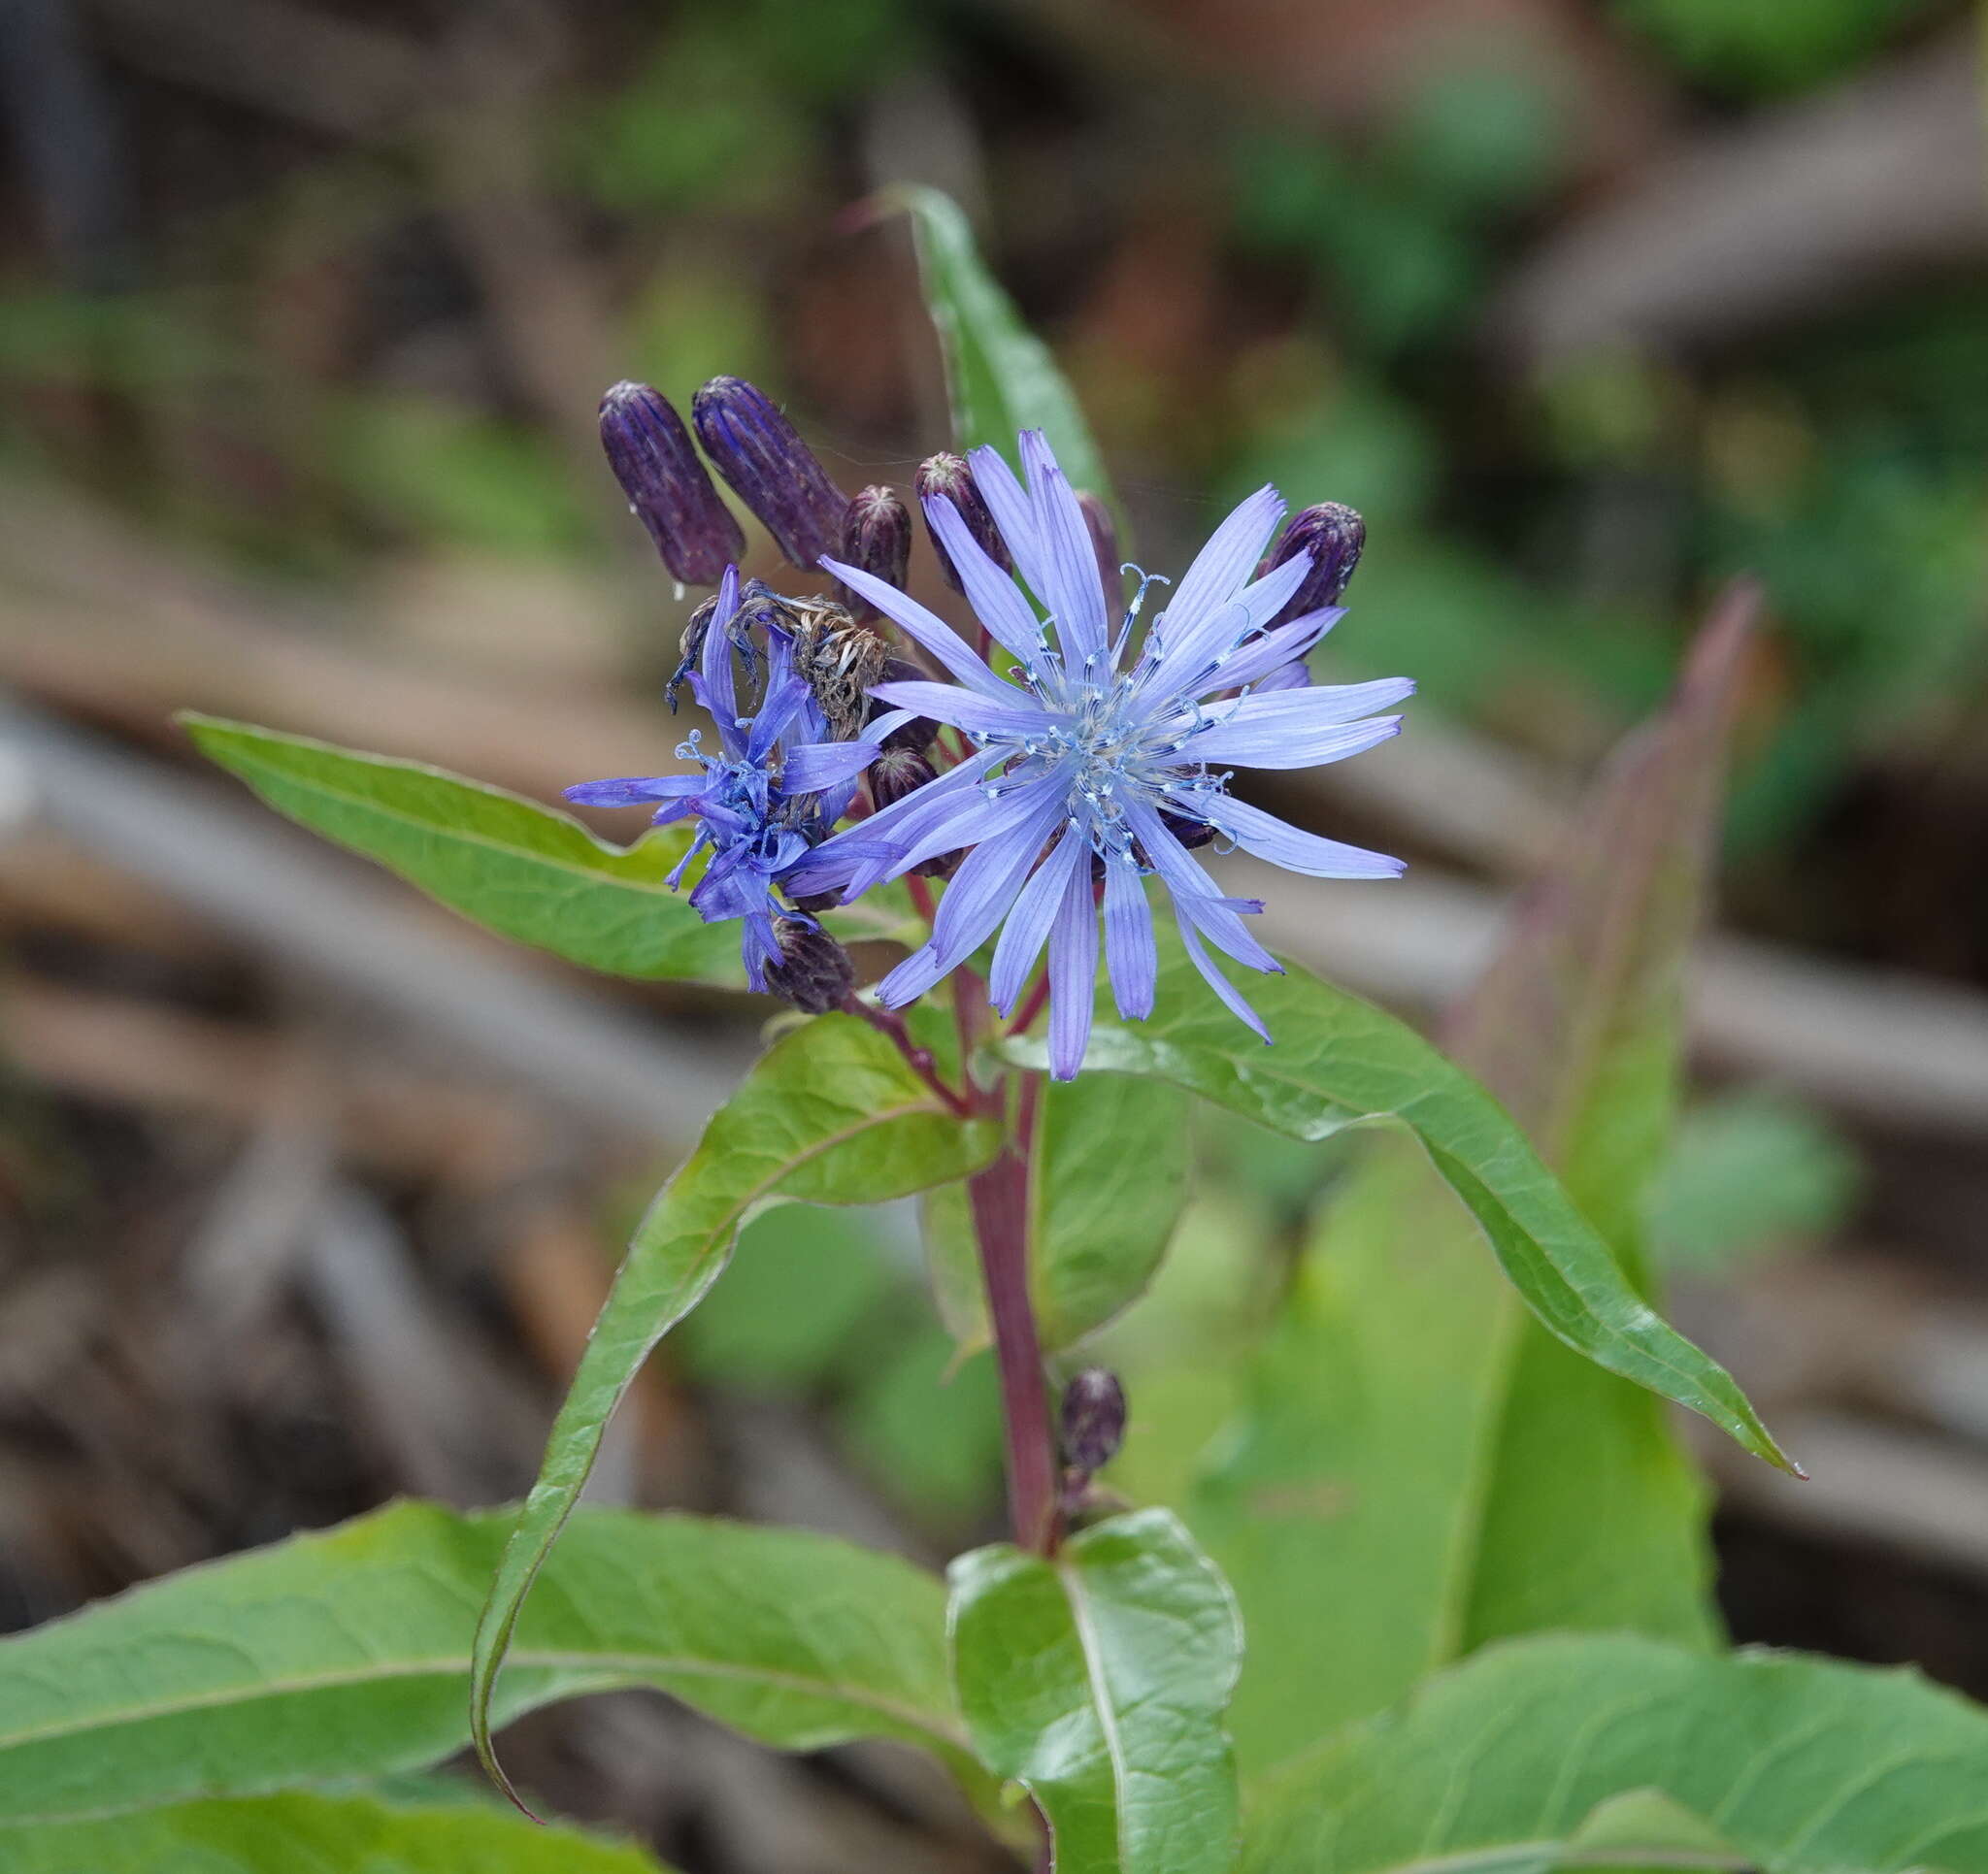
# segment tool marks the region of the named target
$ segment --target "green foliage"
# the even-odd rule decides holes
[[[1218,1573],[1168,1512],[1147,1510],[1106,1520],[1071,1539],[1051,1561],[1004,1545],[974,1551],[952,1563],[950,1628],[955,1685],[977,1752],[988,1768],[1027,1787],[1050,1821],[1059,1874],[1225,1874],[1234,1857],[1237,1808],[1234,1763],[1220,1719],[1240,1665],[1242,1638],[1233,1599]]]
[[[601,842],[576,820],[527,799],[419,764],[344,749],[318,741],[190,713],[182,719],[202,752],[248,783],[267,804],[327,838],[388,867],[446,904],[504,935],[596,970],[623,975],[741,982],[736,928],[708,924],[663,881],[684,851],[688,836],[680,827],[653,831],[623,851]]]
[[[1258,1792],[1243,1867],[1253,1874],[1352,1874],[1429,1867],[1517,1874],[1583,1863],[1577,1845],[1617,1866],[1703,1867],[1707,1836],[1724,1857],[1708,1864],[1790,1874],[1938,1868],[1960,1874],[1988,1869],[1988,1820],[1981,1809],[1982,1766],[1988,1763],[1988,1714],[1905,1671],[1883,1672],[1796,1656],[1752,1652],[1715,1659],[1631,1637],[1577,1636],[1507,1643],[1434,1680],[1399,1711],[1355,1726]]]
[[[701,869],[694,863],[678,892],[664,882],[689,841],[683,827],[651,830],[625,849],[606,844],[572,817],[524,797],[422,764],[347,749],[310,739],[185,711],[181,719],[203,753],[246,781],[268,805],[320,835],[381,864],[451,908],[504,936],[603,972],[640,978],[690,979],[736,987],[744,984],[736,924],[704,922],[686,901]],[[898,924],[887,896],[827,920],[844,937],[888,935]]]
[[[927,307],[939,334],[945,364],[955,444],[962,448],[989,444],[1012,458],[1019,430],[1042,427],[1073,486],[1111,499],[1110,485],[1084,414],[1044,344],[1022,323],[1006,292],[985,268],[963,212],[948,197],[927,186],[892,188],[888,199],[908,210],[912,217]]]
[[[334,1778],[388,1774],[436,1762],[469,1739],[468,1677],[477,1614],[511,1528],[508,1512],[464,1516],[406,1502],[342,1527],[182,1572],[0,1644],[0,1828],[84,1819],[111,1807],[135,1809],[209,1796],[251,1795]],[[940,1584],[911,1564],[823,1536],[688,1517],[584,1510],[574,1517],[516,1629],[494,1721],[577,1693],[629,1686],[653,1686],[767,1743],[806,1749],[855,1736],[894,1736],[962,1758],[963,1737],[945,1680]]]
[[[1162,1082],[1109,1074],[1086,1074],[1067,1084],[1043,1084],[1031,1191],[1031,1284],[1040,1337],[1045,1352],[1065,1348],[1107,1323],[1143,1293],[1160,1264],[1186,1198],[1191,1160],[1187,1133],[1189,1102],[1184,1093]],[[988,1342],[984,1299],[964,1190],[947,1185],[928,1192],[921,1206],[940,1311],[962,1346],[971,1350]]]
[[[789,1033],[761,1059],[731,1100],[713,1116],[696,1149],[664,1188],[636,1233],[550,1434],[545,1461],[497,1573],[477,1637],[473,1677],[473,1722],[479,1753],[498,1777],[488,1739],[493,1689],[526,1596],[568,1518],[591,1468],[607,1420],[653,1347],[698,1301],[721,1272],[742,1226],[753,1206],[783,1197],[815,1203],[875,1203],[975,1171],[991,1157],[998,1141],[987,1122],[958,1120],[910,1069],[887,1039],[854,1018],[829,1014]]]
[[[322,434],[325,469],[370,524],[392,534],[500,553],[549,556],[576,553],[600,536],[602,515],[582,505],[552,443],[544,433],[445,399],[373,393],[329,405]]]
[[[1785,1468],[1788,1463],[1725,1369],[1662,1322],[1638,1296],[1609,1250],[1494,1099],[1407,1025],[1290,963],[1282,975],[1251,982],[1251,996],[1277,1041],[1267,1049],[1211,997],[1177,944],[1162,946],[1158,1011],[1138,1027],[1099,1026],[1085,1069],[1163,1077],[1297,1138],[1320,1140],[1355,1126],[1399,1122],[1416,1137],[1442,1177],[1476,1221],[1520,1296],[1551,1332],[1580,1354],[1710,1419],[1746,1449]],[[1009,1055],[1026,1065],[1042,1067],[1046,1044],[1026,1037],[1008,1044]]]
[[[471,1867],[482,1874],[658,1874],[660,1864],[639,1849],[601,1841],[566,1827],[542,1828],[516,1816],[455,1805],[429,1807],[392,1805],[364,1797],[294,1793],[250,1800],[192,1802],[132,1816],[9,1831],[3,1844],[9,1874],[456,1874]]]
[[[1579,1359],[1523,1316],[1434,1176],[1405,1142],[1387,1141],[1331,1204],[1250,1381],[1251,1407],[1194,1498],[1196,1527],[1233,1577],[1255,1641],[1235,1714],[1244,1761],[1275,1761],[1339,1723],[1397,1698],[1423,1674],[1495,1637],[1545,1626],[1625,1628],[1704,1645],[1712,1637],[1704,1492],[1652,1397]],[[1448,1031],[1459,1060],[1477,1068],[1553,1161],[1637,1287],[1644,1286],[1639,1202],[1665,1152],[1681,1062],[1681,977],[1715,824],[1720,752],[1746,635],[1743,606],[1708,635],[1675,705],[1616,756],[1555,861],[1520,904],[1503,948]],[[1319,1625],[1319,1594],[1362,1599],[1366,1616],[1345,1632]]]
[[[1616,17],[1657,45],[1692,75],[1738,92],[1779,92],[1815,84],[1874,51],[1894,31],[1926,10],[1925,0],[1805,0],[1794,6],[1783,0],[1612,0]]]
[[[1685,1114],[1674,1146],[1649,1196],[1649,1233],[1656,1259],[1667,1266],[1717,1272],[1829,1230],[1846,1216],[1861,1183],[1861,1165],[1853,1147],[1817,1113],[1787,1096],[1756,1089],[1711,1099]]]

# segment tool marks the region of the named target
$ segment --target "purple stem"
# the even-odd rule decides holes
[[[1011,1523],[1015,1542],[1044,1555],[1053,1553],[1059,1535],[1054,1453],[1047,1394],[1028,1278],[1029,1166],[1020,1142],[1011,1139],[998,1158],[967,1184],[982,1273],[1002,1395]]]

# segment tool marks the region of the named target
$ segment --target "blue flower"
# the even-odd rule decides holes
[[[667,881],[674,891],[693,858],[708,850],[712,856],[688,902],[707,922],[742,919],[742,956],[752,988],[764,990],[766,966],[780,959],[775,929],[776,917],[811,919],[781,899],[780,890],[795,869],[828,835],[852,800],[858,775],[881,750],[882,737],[904,717],[882,717],[863,740],[834,741],[813,691],[794,670],[791,635],[768,621],[767,675],[754,712],[743,714],[735,687],[733,623],[740,605],[737,567],[726,567],[704,641],[700,668],[689,676],[694,695],[715,721],[720,750],[709,754],[697,730],[676,750],[679,759],[697,764],[696,773],[605,779],[565,789],[568,801],[604,807],[656,803],[652,823],[662,825],[695,815],[696,835]]]
[[[892,619],[957,680],[880,684],[874,696],[960,729],[972,751],[946,773],[823,845],[794,874],[802,890],[857,893],[938,855],[972,846],[941,903],[931,939],[882,980],[878,999],[896,1006],[922,994],[998,932],[988,990],[1004,1013],[1015,1003],[1047,944],[1052,1074],[1066,1080],[1078,1070],[1090,1032],[1100,922],[1110,985],[1121,1017],[1143,1020],[1153,1008],[1157,942],[1143,880],[1161,880],[1190,959],[1225,1004],[1268,1041],[1263,1023],[1209,957],[1206,944],[1259,971],[1280,968],[1242,923],[1262,903],[1228,899],[1188,850],[1214,836],[1293,871],[1335,879],[1397,877],[1401,861],[1304,832],[1228,793],[1232,768],[1300,769],[1351,756],[1398,733],[1400,717],[1375,714],[1413,692],[1407,678],[1342,686],[1304,685],[1301,659],[1342,614],[1330,607],[1274,625],[1311,569],[1306,550],[1253,576],[1284,506],[1272,487],[1248,497],[1213,534],[1134,652],[1140,600],[1112,620],[1080,507],[1040,431],[1020,437],[1026,489],[992,447],[974,452],[971,469],[1018,571],[1048,616],[1044,622],[944,498],[923,505],[981,625],[1014,661],[1011,678],[995,674],[944,622],[898,590],[830,559],[826,568]]]

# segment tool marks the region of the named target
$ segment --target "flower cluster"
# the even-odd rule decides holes
[[[1142,632],[1150,577],[1117,566],[1109,510],[1069,483],[1040,431],[1020,436],[1021,478],[994,448],[930,459],[918,472],[919,504],[944,574],[974,611],[978,648],[906,592],[910,516],[889,489],[845,501],[777,411],[752,387],[721,378],[699,394],[693,416],[705,449],[792,559],[811,554],[837,582],[837,600],[783,600],[753,583],[742,605],[732,524],[692,455],[682,426],[652,390],[621,385],[603,408],[611,460],[679,578],[725,561],[717,599],[692,625],[693,691],[718,726],[720,752],[707,755],[695,732],[678,752],[699,772],[572,788],[568,797],[597,805],[657,802],[658,822],[696,816],[691,857],[712,854],[689,902],[708,919],[742,918],[747,970],[756,988],[820,974],[815,910],[910,873],[951,874],[925,942],[877,985],[885,1006],[909,1003],[992,941],[988,994],[1005,1014],[1025,995],[1046,951],[1051,1072],[1075,1075],[1089,1036],[1100,949],[1119,1015],[1143,1020],[1154,1007],[1158,946],[1146,880],[1157,879],[1187,955],[1217,997],[1268,1041],[1268,1031],[1209,952],[1263,972],[1279,969],[1243,921],[1262,902],[1228,897],[1193,854],[1215,839],[1299,873],[1344,879],[1396,877],[1401,862],[1293,827],[1230,791],[1236,769],[1303,769],[1359,753],[1397,733],[1408,679],[1333,686],[1311,684],[1305,657],[1336,621],[1365,536],[1358,514],[1332,504],[1306,510],[1277,534],[1285,510],[1274,488],[1254,493],[1224,520]],[[892,657],[875,618],[901,630],[924,667]],[[737,664],[765,673],[745,714]],[[803,934],[816,946],[805,970],[790,962]],[[629,434],[663,443],[631,452]]]

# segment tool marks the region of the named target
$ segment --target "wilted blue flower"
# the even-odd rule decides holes
[[[756,709],[743,714],[735,684],[733,620],[741,599],[737,568],[726,568],[703,642],[699,669],[689,676],[695,696],[716,723],[720,749],[708,753],[696,730],[676,752],[699,767],[696,773],[602,780],[567,788],[567,800],[599,807],[654,804],[653,824],[665,824],[695,815],[696,835],[667,881],[676,890],[692,858],[708,850],[712,857],[688,901],[707,922],[742,919],[742,957],[752,988],[767,989],[766,968],[783,961],[775,920],[812,921],[781,900],[780,888],[793,870],[829,833],[852,800],[857,777],[882,748],[881,735],[906,720],[901,714],[879,719],[866,739],[835,742],[808,681],[795,673],[790,634],[768,622],[767,673]]]
[[[1352,756],[1397,733],[1400,717],[1374,714],[1412,693],[1407,678],[1258,694],[1250,686],[1303,655],[1342,614],[1330,608],[1270,626],[1312,568],[1303,550],[1258,579],[1251,575],[1284,506],[1271,487],[1250,496],[1218,527],[1131,657],[1139,600],[1116,622],[1109,617],[1092,541],[1077,502],[1040,431],[1021,436],[1026,490],[993,448],[976,450],[971,470],[1019,571],[1048,615],[1046,623],[977,543],[949,502],[928,499],[925,510],[983,627],[1016,662],[1012,680],[996,674],[946,624],[901,592],[835,561],[827,568],[883,610],[957,679],[880,684],[879,699],[958,727],[973,751],[951,771],[825,844],[795,874],[799,890],[856,893],[941,854],[972,846],[941,904],[931,939],[883,979],[879,1000],[898,1005],[923,993],[999,931],[988,989],[1004,1012],[1014,1003],[1047,943],[1052,1074],[1068,1079],[1078,1069],[1090,1032],[1101,904],[1105,954],[1117,1010],[1130,1020],[1150,1014],[1157,976],[1154,928],[1143,879],[1155,874],[1167,889],[1186,951],[1223,1003],[1268,1040],[1262,1021],[1215,967],[1203,942],[1260,971],[1279,969],[1242,921],[1261,903],[1227,899],[1182,842],[1204,829],[1290,871],[1332,878],[1396,877],[1402,862],[1304,832],[1227,793],[1232,765],[1293,770]]]

